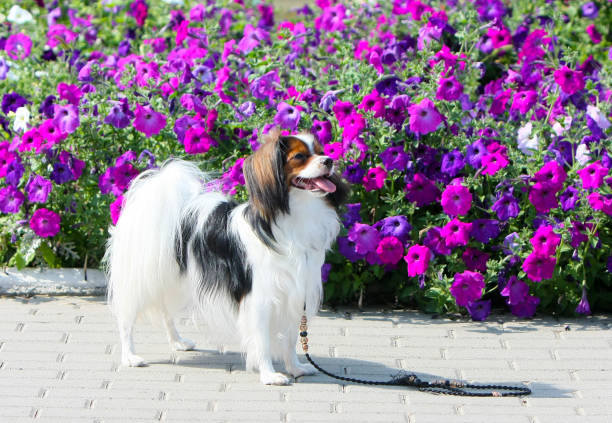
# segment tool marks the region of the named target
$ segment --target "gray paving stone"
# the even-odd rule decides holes
[[[438,319],[416,312],[354,312],[323,312],[310,322],[311,355],[322,367],[339,374],[368,379],[387,379],[401,370],[415,371],[425,379],[445,377],[485,383],[528,384],[535,393],[528,398],[483,398],[438,396],[401,387],[377,387],[339,383],[322,374],[297,379],[291,386],[260,386],[257,375],[245,372],[243,362],[234,345],[218,345],[206,339],[206,334],[186,314],[177,323],[182,334],[198,342],[197,352],[170,352],[162,328],[145,321],[136,325],[136,349],[151,365],[136,369],[121,366],[116,324],[102,297],[64,297],[0,298],[0,422],[142,422],[146,421],[191,422],[385,422],[420,423],[435,422],[562,423],[585,422],[610,423],[612,396],[612,325],[609,316],[558,321],[545,317],[522,322],[509,316],[493,316],[489,322],[479,323]]]

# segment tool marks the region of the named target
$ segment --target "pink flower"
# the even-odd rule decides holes
[[[556,262],[556,258],[554,256],[550,256],[539,254],[534,250],[523,262],[522,269],[530,279],[536,282],[552,278]]]
[[[407,265],[408,276],[412,277],[420,275],[425,273],[428,267],[429,261],[431,260],[432,256],[431,250],[428,247],[416,244],[410,247],[404,259],[406,261]]]
[[[384,116],[385,112],[385,100],[380,95],[375,88],[371,93],[366,95],[358,106],[358,108],[367,111],[374,111],[374,118],[380,118]]]
[[[60,24],[55,24],[49,26],[47,33],[48,40],[46,45],[52,48],[56,47],[63,42],[69,44],[78,37],[78,34],[68,29],[64,25]]]
[[[612,216],[612,197],[610,198],[605,197],[600,194],[596,192],[592,192],[594,193],[589,194],[588,199],[589,203],[594,210],[598,210],[602,211],[607,214]]]
[[[561,88],[563,92],[570,95],[575,93],[583,89],[585,84],[582,72],[578,71],[574,71],[570,69],[566,66],[564,66],[554,72],[554,78],[557,83]]]
[[[60,223],[61,219],[58,214],[45,208],[40,208],[35,211],[30,220],[30,228],[39,236],[45,238],[55,236],[60,230]]]
[[[119,195],[114,202],[110,204],[110,210],[111,220],[113,225],[116,225],[121,213],[122,209],[124,205],[124,199],[123,195]]]
[[[363,176],[362,182],[366,191],[370,191],[382,188],[384,185],[385,180],[387,176],[387,173],[382,167],[370,168],[364,177]]]
[[[481,159],[482,170],[481,172],[482,174],[493,175],[501,169],[506,167],[509,163],[505,155],[498,152],[495,153],[483,155]]]
[[[185,151],[190,154],[206,153],[212,146],[216,146],[218,144],[214,140],[203,127],[193,127],[188,129],[186,133],[184,143],[185,147]]]
[[[22,60],[28,57],[31,52],[32,42],[29,36],[21,33],[10,35],[6,41],[4,48],[8,56],[14,60]]]
[[[79,88],[77,85],[71,84],[67,84],[62,82],[57,85],[57,91],[59,95],[60,99],[66,100],[74,106],[78,106],[80,102],[81,97],[83,96],[83,92]]]
[[[609,173],[609,169],[601,165],[600,159],[595,162],[590,164],[584,168],[576,172],[580,177],[582,181],[583,189],[597,189],[602,185],[604,177]]]
[[[355,223],[349,231],[347,236],[349,240],[355,244],[355,251],[359,254],[363,255],[374,252],[376,251],[380,238],[379,232],[374,228],[366,224],[359,223]]]
[[[534,248],[534,252],[537,254],[550,256],[555,254],[558,245],[560,244],[561,238],[560,236],[554,233],[552,226],[545,225],[539,227],[534,234],[530,241]]]
[[[128,14],[129,15],[133,16],[136,21],[138,26],[143,26],[147,18],[148,14],[148,6],[145,0],[135,0],[130,4]]]
[[[342,122],[340,126],[344,127],[343,128],[343,139],[345,142],[349,142],[353,140],[359,136],[361,132],[366,126],[366,122],[363,116],[357,112],[353,112],[345,118]]]
[[[46,147],[50,147],[59,143],[66,138],[67,134],[63,133],[54,120],[55,119],[48,119],[39,126],[38,130],[41,136],[47,143]]]
[[[158,134],[166,125],[166,117],[162,114],[153,110],[150,106],[141,106],[140,104],[136,104],[135,117],[133,124],[134,128],[140,132],[144,133],[147,138]]]
[[[566,173],[562,166],[556,161],[552,160],[544,165],[541,169],[534,174],[533,180],[537,182],[548,183],[552,185],[557,192],[563,188],[563,184],[567,177]]]
[[[455,274],[454,281],[450,289],[451,294],[455,297],[456,304],[460,306],[466,306],[470,303],[482,298],[482,292],[485,286],[483,274],[466,270],[465,272]]]
[[[507,28],[503,27],[501,29],[493,28],[489,28],[487,31],[487,35],[491,40],[493,48],[496,49],[502,47],[506,45],[511,44],[512,40],[510,31]]]
[[[453,74],[450,78],[440,78],[438,84],[438,88],[436,94],[436,99],[450,101],[458,100],[463,92],[463,85],[458,81]]]
[[[409,122],[411,131],[418,135],[425,134],[435,131],[439,127],[443,120],[443,118],[436,108],[433,102],[430,99],[426,98],[417,104],[413,104],[409,106],[408,110],[410,118]]]
[[[537,92],[533,90],[528,90],[524,91],[520,91],[515,93],[513,97],[513,101],[510,110],[518,110],[522,114],[526,114],[532,107],[537,101]]]
[[[468,188],[461,185],[449,185],[442,194],[441,199],[441,204],[445,213],[451,216],[466,215],[471,208],[472,196]]]
[[[441,231],[441,235],[445,240],[446,246],[452,248],[458,246],[467,245],[472,226],[472,223],[465,223],[460,221],[455,217],[443,227]]]
[[[354,107],[352,103],[348,102],[341,101],[337,101],[332,108],[332,112],[333,111],[337,119],[340,124],[350,115],[354,112]]]
[[[602,40],[602,36],[599,32],[594,24],[590,24],[586,29],[586,31],[589,36],[594,44],[599,44]]]
[[[344,156],[344,151],[342,143],[338,142],[334,142],[336,143],[332,143],[326,144],[324,146],[324,154],[334,160],[337,160]]]
[[[399,239],[394,236],[388,236],[381,239],[376,249],[376,252],[380,260],[383,264],[394,265],[401,259],[404,253],[404,247],[402,243]]]

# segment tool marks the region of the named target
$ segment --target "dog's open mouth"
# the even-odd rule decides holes
[[[305,178],[297,177],[292,180],[292,185],[297,188],[306,190],[311,191],[323,191],[329,193],[333,193],[336,189],[336,185],[326,176],[323,176],[315,178]]]

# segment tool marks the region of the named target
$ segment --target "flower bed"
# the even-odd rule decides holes
[[[276,124],[288,133],[310,129],[353,187],[350,202],[341,212],[344,229],[322,270],[327,300],[333,303],[365,301],[417,305],[431,312],[467,311],[475,320],[486,319],[492,304],[508,308],[514,315],[528,317],[539,311],[589,314],[591,309],[612,311],[612,237],[611,116],[612,2],[466,0],[438,2],[403,0],[363,4],[317,0],[315,6],[301,8],[287,20],[275,20],[272,6],[234,1],[185,2],[105,1],[91,5],[83,0],[58,3],[39,0],[3,6],[4,22],[0,30],[0,88],[2,92],[0,162],[1,260],[9,265],[99,266],[110,226],[120,215],[122,195],[135,175],[174,155],[200,161],[206,169],[219,170],[218,188],[244,201],[243,159],[259,146],[260,136]]]

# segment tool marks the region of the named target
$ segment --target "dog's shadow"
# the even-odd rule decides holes
[[[345,358],[335,358],[311,355],[312,361],[328,372],[338,376],[370,381],[388,381],[394,378],[413,374],[423,381],[435,381],[446,378],[439,375],[416,371],[408,371],[391,367],[374,361]],[[169,360],[161,360],[148,362],[152,365],[159,364],[171,364],[195,369],[208,370],[223,370],[229,374],[246,375],[244,360],[240,353],[228,351],[220,354],[217,350],[196,349],[192,351],[174,353]],[[525,384],[518,380],[510,381],[468,380],[463,382],[485,385],[491,384],[520,387],[527,387],[532,390],[531,397],[542,398],[573,398],[573,390],[538,381]],[[354,385],[355,382],[339,380],[333,378],[318,371],[315,375],[298,377],[294,379],[293,383],[304,384],[337,384],[343,386]],[[413,387],[386,385],[377,385],[376,389],[416,390]],[[284,373],[284,368],[281,363],[275,362],[275,368]],[[306,362],[305,357],[301,356],[300,361]]]

